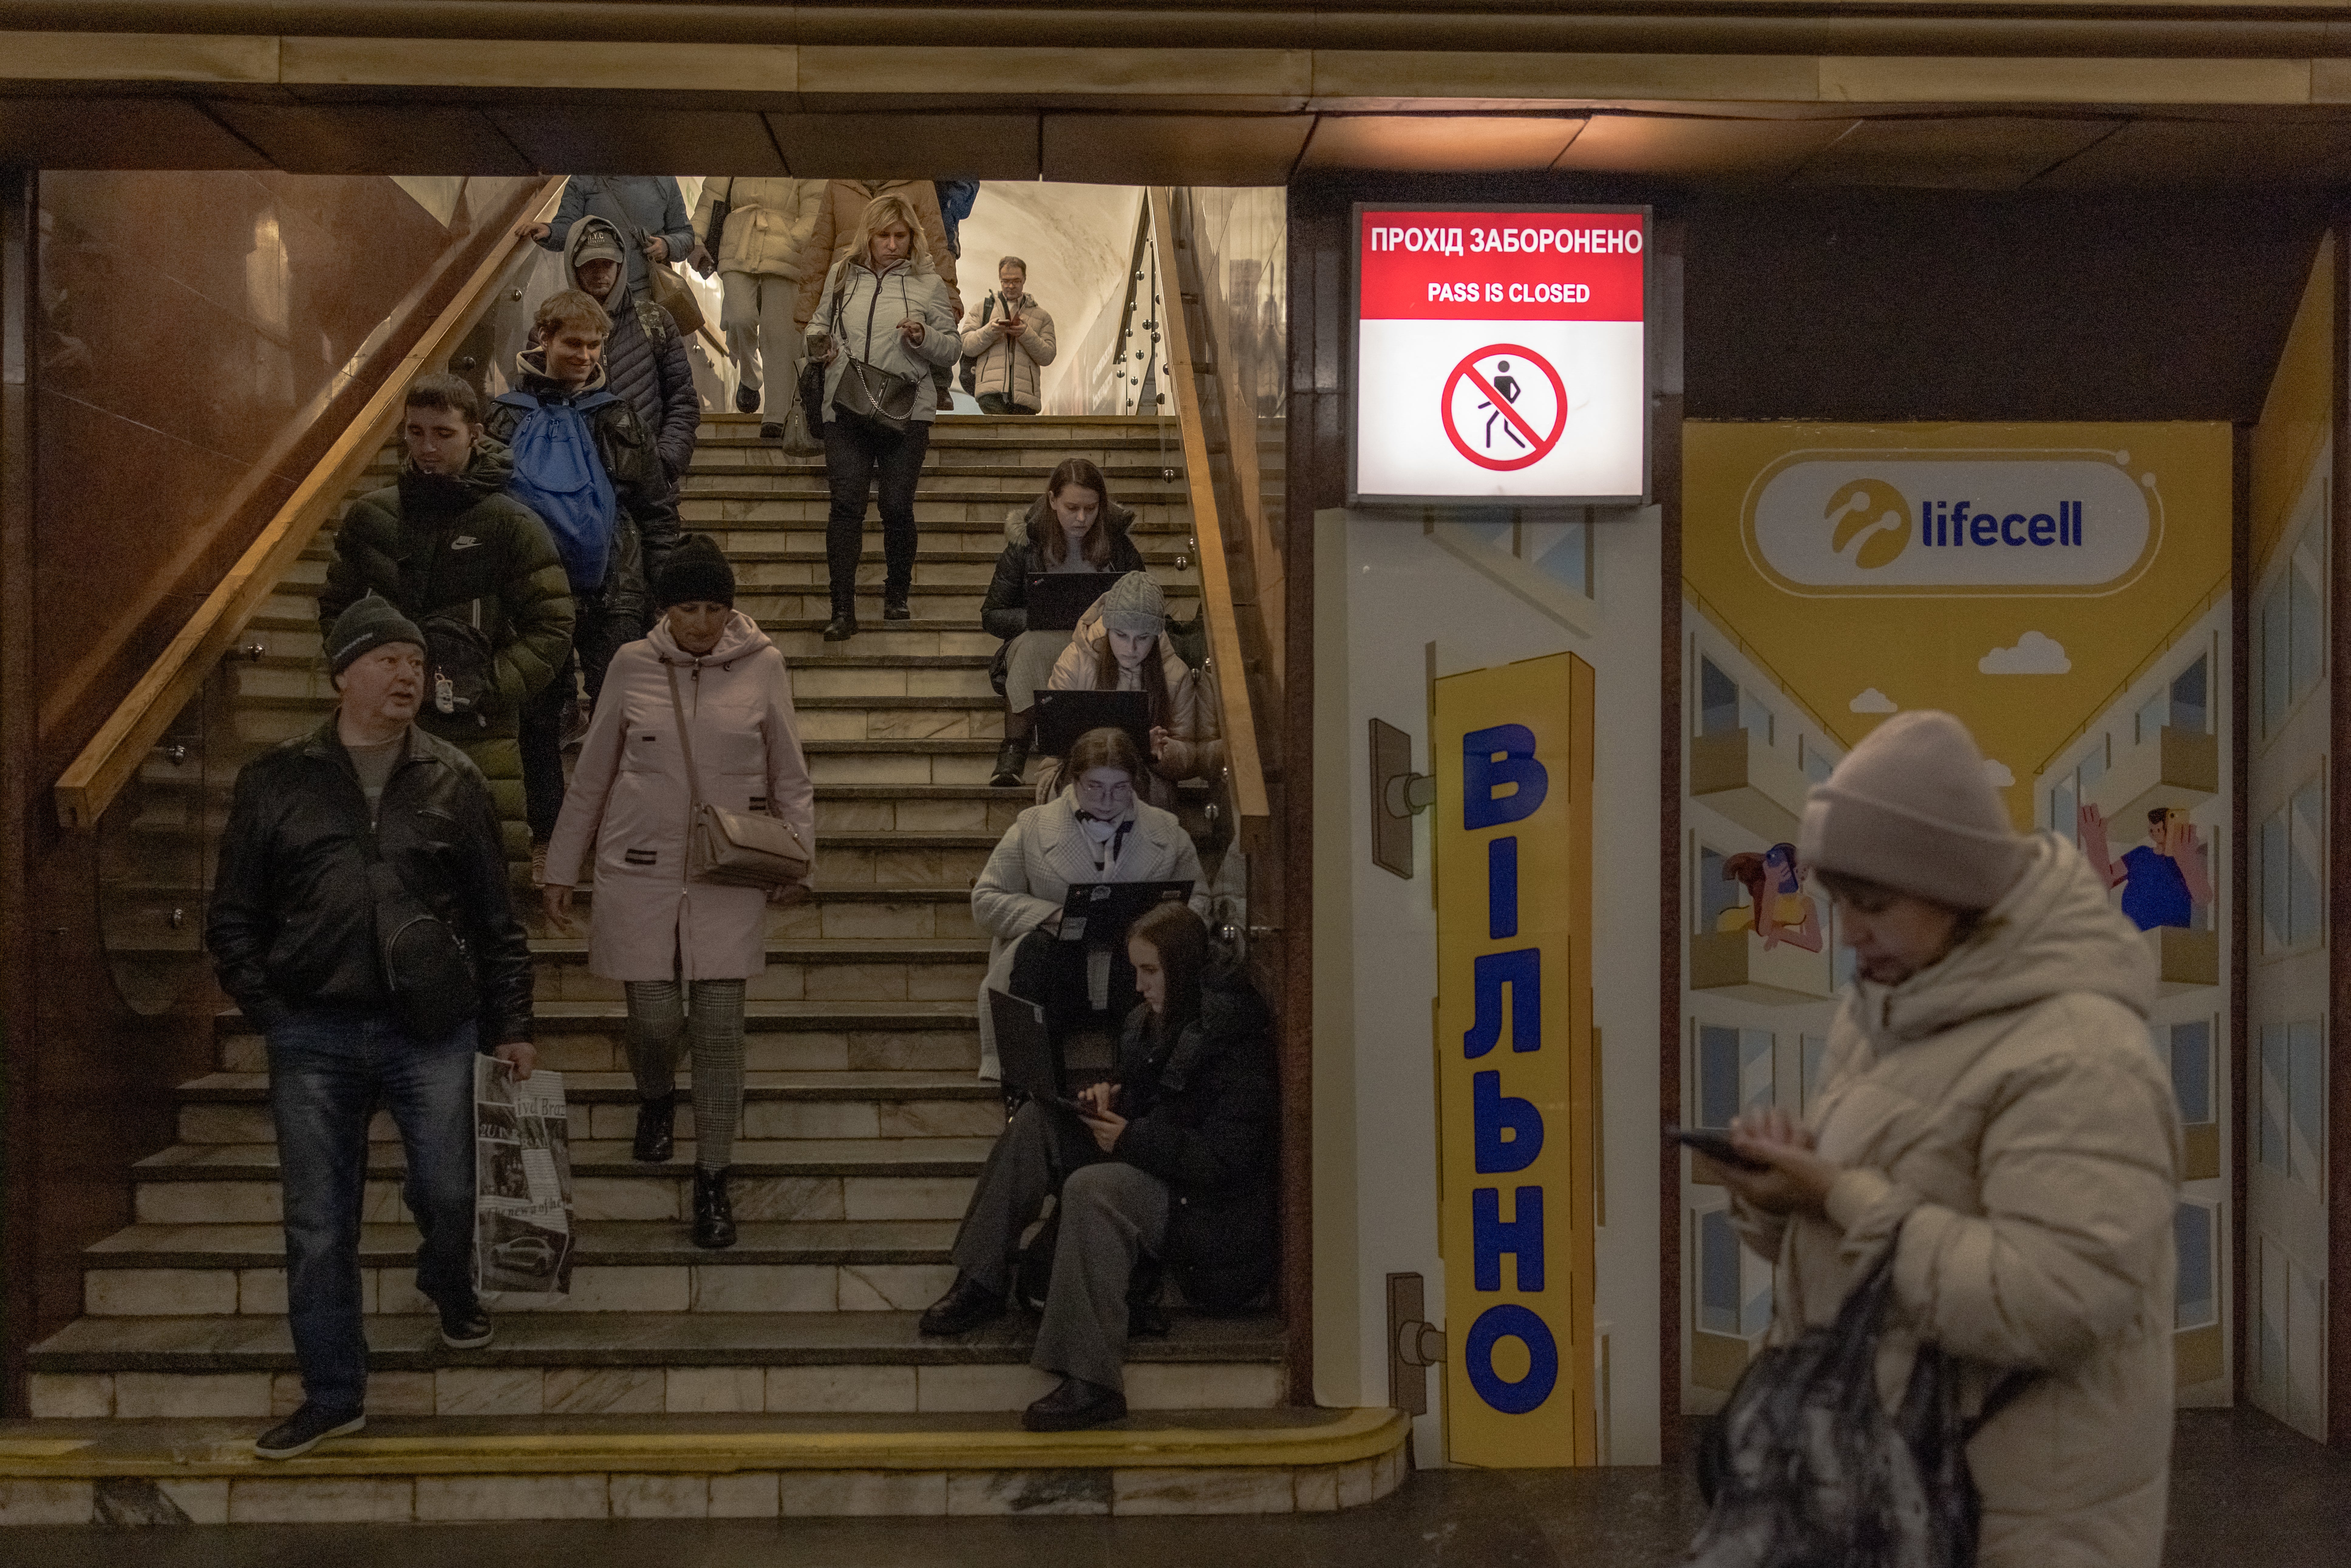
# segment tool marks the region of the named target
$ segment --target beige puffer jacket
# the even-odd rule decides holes
[[[1001,324],[1009,312],[1002,293],[992,292],[964,317],[960,330],[963,353],[975,359],[973,396],[999,393],[1019,407],[1041,411],[1041,368],[1051,363],[1057,355],[1057,339],[1051,315],[1025,293],[1015,303],[1024,323],[1023,335],[1016,340],[1006,336]]]
[[[716,258],[718,271],[801,279],[809,241],[820,214],[826,181],[755,177],[715,177],[705,181],[691,222],[696,242],[706,244],[715,203],[729,204]]]
[[[1828,1197],[1828,1217],[1779,1221],[1741,1209],[1737,1216],[1749,1242],[1780,1264],[1775,1343],[1831,1321],[1849,1287],[1895,1234],[1896,1304],[1878,1366],[1881,1393],[1897,1397],[1917,1343],[1932,1342],[1971,1363],[1970,1406],[2005,1368],[2040,1368],[2044,1375],[1986,1427],[1969,1451],[1984,1505],[1982,1568],[2156,1568],[2161,1559],[2174,1391],[2175,1215],[2180,1138],[2174,1097],[2146,1025],[2157,974],[2143,936],[2113,908],[2103,882],[2071,843],[2045,834],[2032,840],[2026,871],[1975,937],[1939,963],[1891,988],[1863,982],[1848,992],[1832,1030],[1822,1092],[1808,1119],[1823,1155],[1846,1168]]]
[[[1170,810],[1176,799],[1175,782],[1209,777],[1224,762],[1227,747],[1221,735],[1221,712],[1212,682],[1187,664],[1164,632],[1157,651],[1170,704],[1169,740],[1165,755],[1151,763],[1147,794],[1153,803]],[[1060,654],[1050,674],[1047,690],[1094,690],[1107,633],[1101,620],[1100,600],[1082,613],[1068,647]],[[1057,792],[1062,781],[1050,768],[1040,779],[1039,799],[1043,800]],[[1122,673],[1122,689],[1140,689],[1139,681]]]

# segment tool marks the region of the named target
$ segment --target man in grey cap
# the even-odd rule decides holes
[[[336,713],[312,733],[283,743],[240,770],[222,841],[206,936],[222,986],[267,1045],[272,1112],[283,1183],[289,1325],[303,1381],[304,1405],[255,1444],[260,1458],[282,1460],[362,1426],[368,1366],[358,1252],[371,1115],[388,1109],[399,1128],[407,1166],[403,1195],[422,1234],[415,1285],[438,1308],[442,1343],[458,1350],[486,1346],[494,1333],[472,1286],[475,1056],[486,1050],[527,1078],[534,1065],[531,957],[512,907],[496,818],[481,774],[463,752],[414,724],[426,677],[424,634],[386,600],[370,592],[338,616],[324,643],[340,699]],[[403,930],[437,921],[461,942],[478,1004],[454,1022],[464,977],[436,970],[431,995],[394,986],[382,950],[395,920]]]
[[[2171,1088],[2148,1040],[2156,967],[2145,938],[2111,904],[2106,881],[2068,839],[2017,834],[1969,731],[1948,714],[1917,711],[1890,717],[1855,747],[1808,800],[1798,855],[1834,898],[1839,939],[1855,949],[1859,975],[1833,1023],[1819,1090],[1802,1123],[1776,1108],[1737,1119],[1732,1142],[1759,1169],[1722,1170],[1746,1243],[1779,1268],[1773,1343],[1833,1321],[1844,1296],[1878,1258],[1891,1257],[1893,1347],[1937,1346],[1958,1362],[1968,1409],[2001,1390],[2001,1404],[1968,1448],[1983,1505],[1982,1564],[1991,1568],[2052,1563],[2155,1568],[2161,1557],[2174,1382],[2175,1217],[2180,1133]]]

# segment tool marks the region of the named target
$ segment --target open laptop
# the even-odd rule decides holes
[[[1027,580],[1026,607],[1028,628],[1041,631],[1073,631],[1084,612],[1123,574],[1089,571],[1030,573]]]
[[[1035,750],[1039,756],[1066,757],[1080,737],[1094,728],[1122,728],[1131,737],[1145,762],[1150,758],[1150,720],[1147,696],[1141,691],[1045,690],[1038,693]]]
[[[1177,881],[1081,883],[1069,887],[1058,937],[1064,942],[1088,941],[1094,946],[1113,946],[1123,941],[1128,928],[1148,910],[1165,903],[1181,903],[1189,900],[1195,884],[1189,880]]]
[[[1050,1036],[1041,1007],[989,987],[987,992],[1002,1086],[1026,1093],[1032,1101],[1084,1114],[1081,1104],[1063,1092],[1059,1052]]]

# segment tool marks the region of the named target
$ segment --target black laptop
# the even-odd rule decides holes
[[[1191,897],[1194,884],[1190,880],[1176,881],[1085,883],[1072,884],[1066,896],[1058,938],[1066,942],[1088,941],[1092,946],[1113,946],[1123,941],[1126,931],[1148,910],[1165,903],[1184,903]]]
[[[1063,1092],[1059,1052],[1050,1036],[1042,1008],[990,987],[987,991],[1002,1087],[1026,1093],[1032,1101],[1084,1114],[1081,1104]]]
[[[1073,631],[1083,614],[1123,574],[1087,571],[1031,573],[1027,580],[1026,625],[1033,631]]]
[[[1145,695],[1139,691],[1045,690],[1038,692],[1035,749],[1039,756],[1066,757],[1080,737],[1095,728],[1123,729],[1130,736],[1146,764],[1151,757],[1149,705]]]

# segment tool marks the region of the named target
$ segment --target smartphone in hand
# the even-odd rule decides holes
[[[1739,1152],[1728,1133],[1715,1130],[1667,1128],[1667,1136],[1728,1168],[1751,1172],[1761,1172],[1772,1168],[1766,1164],[1750,1159]]]

